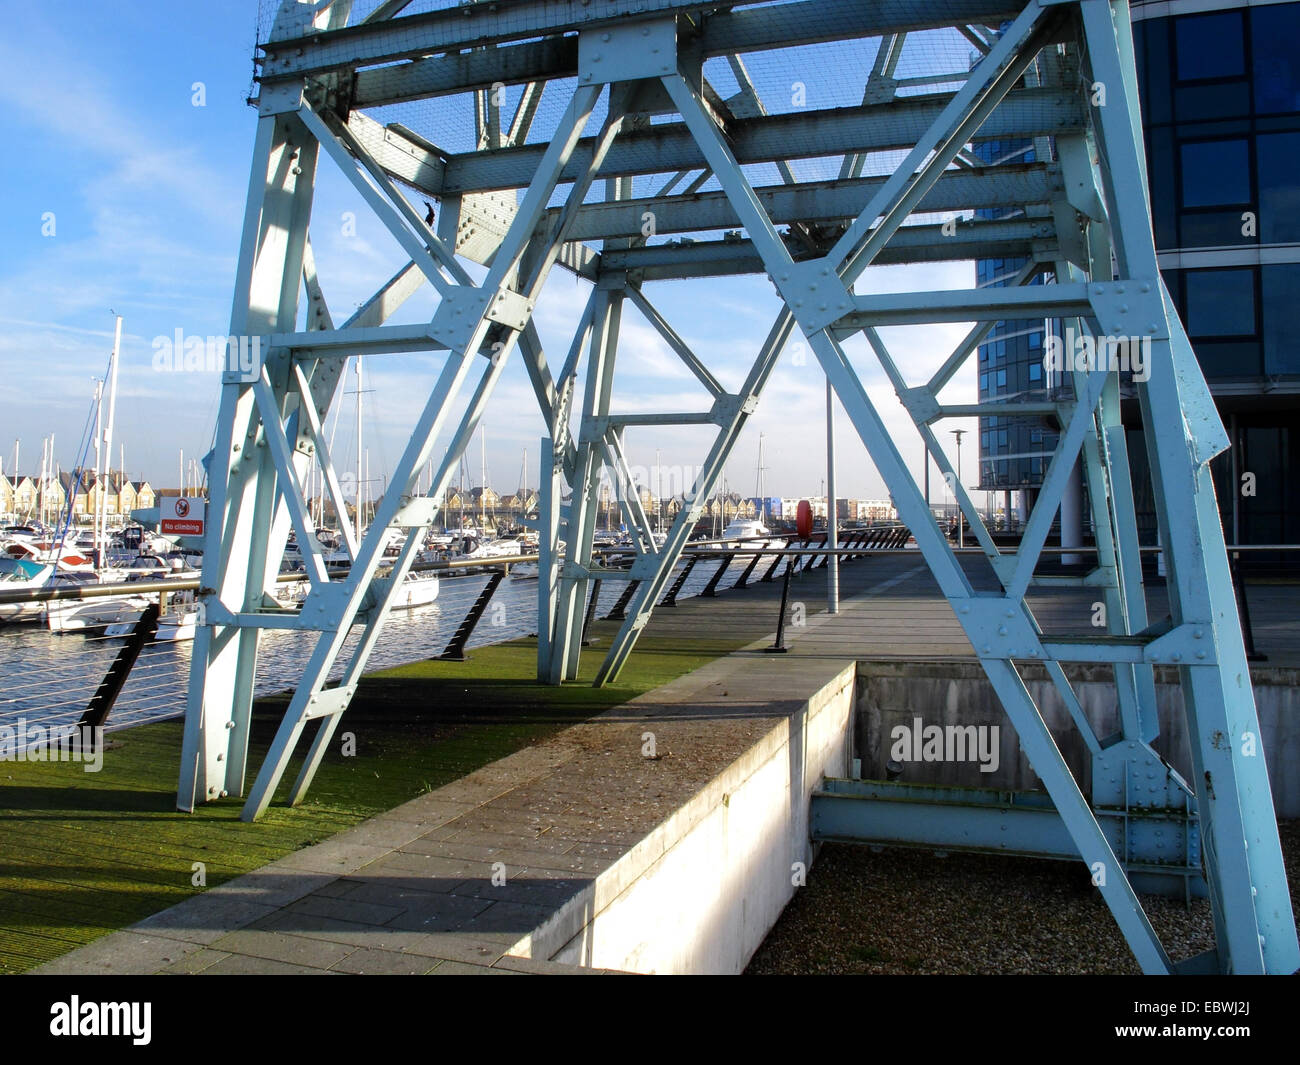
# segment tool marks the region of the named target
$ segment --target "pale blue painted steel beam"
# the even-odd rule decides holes
[[[294,322],[316,160],[316,145],[293,115],[268,115],[259,119],[250,176],[229,336],[262,335]],[[211,470],[202,584],[228,606],[244,610],[259,607],[265,580],[265,558],[275,502],[275,471],[264,447],[259,449],[252,382],[223,379]],[[194,643],[177,796],[177,808],[192,811],[197,803],[242,792],[257,648],[257,631],[199,627]]]
[[[949,545],[933,521],[900,453],[839,345],[819,327],[806,325],[806,319],[835,320],[816,306],[818,281],[808,286],[813,305],[801,315],[797,313],[806,293],[790,277],[798,271],[723,139],[692,88],[682,78],[666,77],[664,83],[747,227],[771,274],[793,304],[809,342],[892,493],[901,518],[911,529],[944,594],[953,602],[965,601],[957,614],[973,643],[983,643],[989,636],[982,631],[992,615],[984,608],[971,614],[973,592]],[[1137,898],[1021,680],[1009,661],[983,656],[982,662],[1021,738],[1021,742],[1089,864],[1102,870],[1101,891],[1145,972],[1168,972],[1170,963]],[[1021,62],[996,49],[986,63]],[[805,278],[810,267],[825,276],[827,267],[802,263]],[[890,211],[886,204],[875,211],[874,218]],[[1024,16],[1031,25],[1037,20],[1028,10]],[[1032,630],[1032,618],[1019,623]],[[952,119],[946,112],[940,119],[947,124]],[[1012,604],[1007,612],[1014,617],[1017,609]]]
[[[1205,851],[1220,955],[1230,972],[1292,972],[1300,967],[1300,953],[1278,838],[1267,769],[1261,754],[1242,754],[1248,736],[1258,749],[1259,727],[1208,461],[1225,439],[1194,354],[1162,284],[1160,295],[1170,329],[1169,340],[1153,340],[1150,377],[1138,391],[1169,574],[1170,605],[1175,619],[1207,625],[1218,669],[1184,667],[1183,677],[1194,779],[1205,838]],[[1080,0],[1093,79],[1106,85],[1108,106],[1095,109],[1099,146],[1107,163],[1105,192],[1120,271],[1129,276],[1159,277],[1150,220],[1127,3]]]
[[[810,821],[813,840],[846,842],[1077,861],[1080,851],[1048,795],[1040,791],[1010,791],[970,787],[946,787],[891,781],[829,779],[812,795]],[[1147,890],[1163,880],[1163,894],[1205,896],[1194,812],[1184,806],[1150,807],[1131,811],[1119,806],[1096,809],[1099,823],[1114,852],[1129,851],[1123,863],[1131,879],[1140,874]]]
[[[720,426],[686,498],[687,505],[680,509],[659,552],[656,566],[639,572],[634,567],[633,576],[642,581],[626,609],[626,616],[597,673],[595,684],[599,686],[613,682],[618,676],[661,595],[702,511],[701,501],[713,492],[728,456],[773,371],[794,327],[794,315],[783,306],[761,346],[754,363],[738,393],[725,424]]]
[[[1019,6],[1000,0],[948,0],[941,10],[892,0],[805,0],[800,3],[713,13],[701,26],[697,46],[705,57],[795,47],[824,42],[869,38],[895,32],[944,26],[960,21],[996,25],[1017,15]],[[575,39],[552,37],[541,40],[416,59],[408,63],[357,71],[354,107],[368,107],[504,84],[577,76],[579,66]]]
[[[260,66],[262,79],[309,75],[346,70],[464,48],[479,47],[566,32],[583,31],[629,18],[645,18],[698,8],[700,0],[605,0],[588,4],[557,3],[553,0],[512,0],[507,4],[469,4],[311,34],[305,37],[265,42]],[[762,2],[758,0],[710,0],[710,6],[720,9]]]
[[[927,97],[907,98],[864,108],[816,110],[737,121],[729,127],[729,139],[738,162],[746,164],[862,152],[906,150],[944,113],[943,103]],[[1081,127],[1087,119],[1079,100],[1058,88],[1014,89],[991,111],[978,132],[978,139],[1033,137]],[[598,175],[602,178],[700,169],[709,165],[691,135],[677,123],[667,123],[628,133],[610,154]],[[440,187],[423,187],[434,195],[526,187],[543,150],[541,145],[525,145],[505,152],[452,154],[447,157]],[[571,180],[586,168],[590,153],[589,143],[581,144],[560,180]]]
[[[601,462],[598,435],[591,421],[609,414],[621,318],[622,292],[615,289],[601,287],[598,291],[578,441],[578,454],[568,519],[562,527],[566,550],[559,577],[559,587],[547,680],[553,684],[576,677],[581,647],[582,630],[589,579],[581,573],[590,565],[599,503]]]
[[[857,295],[851,299],[854,310],[835,321],[837,328],[853,330],[886,324],[915,324],[1090,315],[1092,311],[1088,287],[1082,283],[1068,284]]]
[[[968,79],[932,120],[925,134],[917,139],[905,159],[868,202],[826,257],[829,264],[850,284],[871,261],[873,254],[908,212],[962,148],[969,136],[982,126],[996,104],[1037,54],[1037,50],[1024,47],[1036,34],[1045,11],[1037,2],[1028,4],[1011,23],[994,46],[973,69]]]
[[[308,786],[332,731],[353,693],[356,679],[382,624],[396,581],[377,589],[373,580],[386,532],[408,500],[399,490],[388,492],[345,580],[338,586],[314,589],[302,607],[305,619],[315,611],[334,621],[334,628],[321,636],[281,724],[241,815],[247,820],[258,818],[268,804],[308,719],[326,716],[290,795],[296,802]],[[600,89],[577,90],[557,136],[544,156],[545,167],[526,195],[481,290],[461,287],[445,296],[435,318],[436,327],[459,338],[393,475],[393,484],[410,486],[424,463],[493,321],[492,316],[508,279],[512,278],[555,186],[556,175],[590,115]],[[480,387],[463,417],[455,442],[463,449],[518,333],[526,322],[526,317],[510,332],[500,358],[489,359]],[[348,633],[352,620],[363,607],[370,611],[366,630],[349,666],[351,682],[327,691],[323,685]],[[418,549],[417,538],[409,533],[393,575],[399,581]],[[459,451],[446,457],[435,493],[441,493],[459,455]],[[328,127],[317,120],[315,132],[337,146]],[[586,186],[578,181],[570,194],[580,202]],[[404,228],[404,221],[390,213],[389,227]],[[416,524],[421,527],[432,521],[432,506]],[[562,226],[550,239],[559,244],[564,238]],[[470,315],[463,323],[454,321],[469,307]],[[340,161],[347,171],[349,157]]]
[[[723,192],[704,192],[689,196],[659,196],[584,205],[572,231],[573,239],[586,240],[641,236],[647,210],[654,213],[656,234],[685,233],[733,229],[741,223]],[[1031,164],[979,173],[948,170],[916,207],[919,214],[967,209],[1021,208],[1030,203],[1050,203],[1059,174],[1052,164]],[[839,221],[859,210],[864,199],[883,184],[883,178],[856,179],[758,187],[755,192],[774,223]]]
[[[1048,220],[1016,220],[966,222],[953,236],[945,236],[940,224],[906,226],[897,231],[874,261],[878,265],[950,262],[992,257],[1054,257],[1058,238],[1054,227]],[[763,262],[749,240],[732,240],[665,243],[605,251],[587,267],[579,268],[578,273],[593,280],[605,271],[631,273],[642,282],[758,273],[763,271]]]

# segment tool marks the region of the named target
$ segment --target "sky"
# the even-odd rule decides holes
[[[64,470],[77,463],[96,384],[108,363],[116,312],[124,319],[113,466],[124,448],[127,474],[169,488],[211,444],[221,388],[216,374],[160,372],[153,365],[158,338],[226,333],[257,116],[248,105],[258,5],[251,0],[202,5],[146,0],[121,5],[57,2],[10,6],[0,48],[0,131],[9,150],[0,183],[0,396],[0,469],[12,474],[16,445],[22,473],[38,472],[43,441],[53,434],[55,459]],[[825,378],[797,331],[726,466],[728,488],[756,495],[760,435],[763,439],[765,494],[790,497],[821,495],[826,474]],[[645,293],[728,389],[740,386],[778,309],[774,290],[765,276],[649,284]],[[336,322],[343,319],[406,262],[396,243],[327,159],[321,158],[311,234],[322,286]],[[372,495],[382,492],[445,356],[437,353],[367,358],[363,396],[363,431]],[[543,423],[526,376],[515,359],[503,376],[469,455],[467,484],[487,480],[501,494],[519,488],[525,450],[534,487]],[[628,305],[623,320],[613,405],[618,411],[707,410],[706,394],[643,318]],[[628,460],[649,487],[691,478],[711,440],[701,428],[627,429]],[[562,362],[590,287],[557,267],[534,317],[553,368]],[[882,331],[910,384],[920,383],[941,364],[969,327],[953,324]],[[923,446],[861,338],[851,349],[862,380],[919,481]],[[859,293],[968,287],[975,281],[973,263],[870,269],[857,284]],[[836,418],[838,496],[881,498],[889,494],[842,409]],[[356,467],[352,382],[340,402],[333,454],[340,467]],[[427,285],[392,322],[428,321],[437,305]],[[975,402],[975,369],[971,363],[941,396],[946,402]],[[815,68],[807,72],[809,107],[832,93]],[[962,480],[975,484],[975,437],[966,437]],[[974,420],[943,422],[942,441],[957,461],[951,428],[975,429]],[[932,501],[946,499],[943,480],[932,471]],[[844,82],[843,69],[823,75]]]

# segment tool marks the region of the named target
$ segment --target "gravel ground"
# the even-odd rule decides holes
[[[827,844],[810,872],[807,886],[799,891],[752,959],[748,974],[1123,974],[1140,972],[1100,895],[1092,887],[1087,870],[1079,863],[955,854],[940,859],[928,851],[889,849],[874,854],[869,847]],[[1188,910],[1181,902],[1146,895],[1142,902],[1167,951],[1177,960],[1213,947],[1213,930],[1208,901],[1196,900]],[[1294,909],[1300,909],[1300,821],[1282,821],[1280,830]]]

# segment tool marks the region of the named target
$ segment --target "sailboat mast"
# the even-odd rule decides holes
[[[356,531],[359,538],[364,533],[363,474],[362,399],[362,361],[359,354],[355,358],[356,400],[357,479],[357,486],[355,495],[356,503]]]
[[[104,458],[108,483],[100,494],[99,501],[101,515],[100,526],[100,541],[95,545],[100,554],[97,563],[102,565],[103,541],[107,534],[107,512],[108,492],[111,488],[112,475],[111,470],[111,456],[114,431],[120,345],[122,326],[122,316],[117,315],[115,319],[115,330],[114,345],[110,360],[107,416],[104,435]]]

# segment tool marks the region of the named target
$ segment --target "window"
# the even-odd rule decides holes
[[[1241,11],[1226,12],[1177,18],[1175,25],[1177,76],[1180,81],[1192,81],[1241,76],[1244,72],[1244,54]]]
[[[1185,143],[1181,145],[1182,203],[1183,207],[1200,207],[1250,203],[1250,172],[1247,140],[1239,139]]]
[[[996,372],[996,383],[999,390],[1004,390],[1007,383],[1007,371],[1003,369]]]
[[[1149,123],[1165,123],[1171,121],[1171,63],[1169,37],[1169,19],[1142,20],[1133,24],[1136,62],[1138,68],[1139,92],[1144,119]]]
[[[1296,57],[1296,43],[1300,38],[1300,5],[1287,4],[1252,8],[1253,78],[1255,93],[1255,111],[1261,115],[1300,111],[1300,64]]]
[[[1264,373],[1268,375],[1300,374],[1300,264],[1265,265],[1261,272],[1263,305]]]
[[[1035,361],[1031,361],[1028,367],[1028,380],[1031,382],[1040,382],[1042,378],[1042,363]]]
[[[1253,335],[1256,329],[1254,289],[1254,273],[1252,269],[1186,270],[1185,281],[1188,332],[1191,337],[1220,337]]]
[[[1297,184],[1297,175],[1300,171],[1300,133],[1259,134],[1256,139],[1256,155],[1259,189],[1259,237],[1262,242],[1290,242],[1300,240],[1300,188]]]

